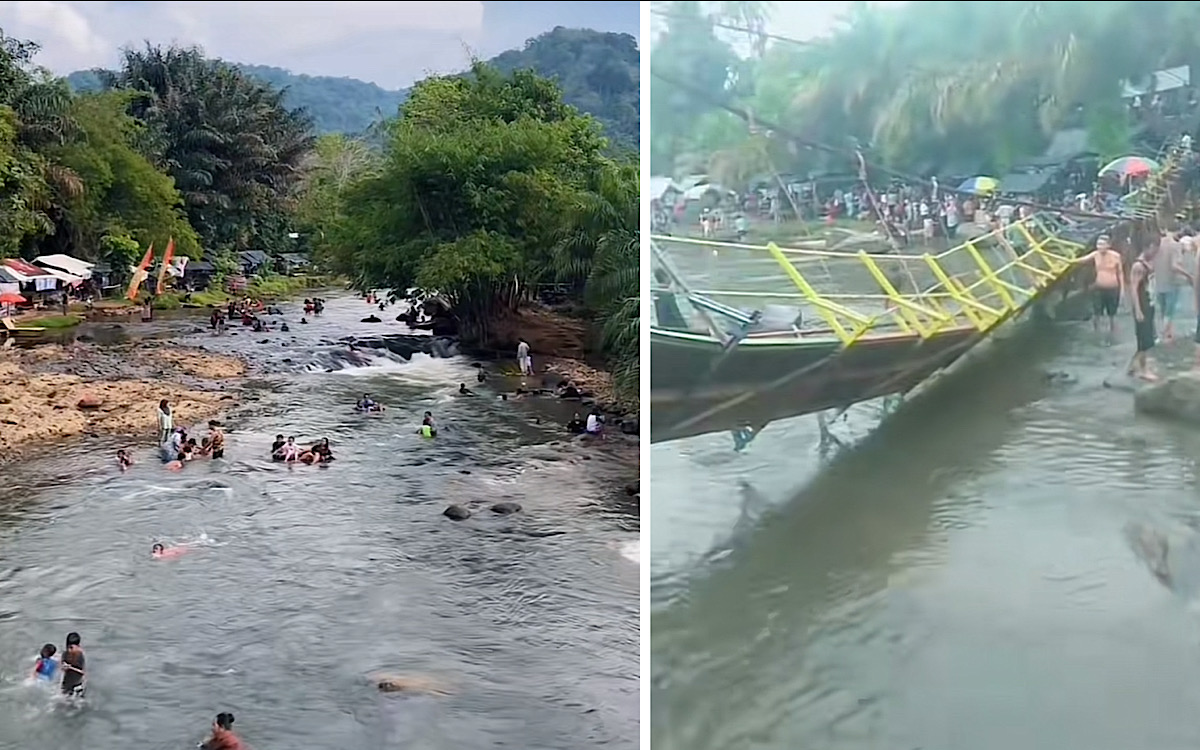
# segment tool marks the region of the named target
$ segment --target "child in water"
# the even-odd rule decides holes
[[[183,545],[167,548],[161,543],[155,543],[152,547],[152,557],[156,559],[167,559],[174,558],[186,553],[189,547]]]
[[[57,651],[56,647],[52,644],[45,644],[41,650],[33,671],[33,678],[44,681],[52,681],[57,673],[59,665],[58,660],[54,658]]]
[[[124,448],[117,451],[117,460],[121,471],[124,471],[132,465],[132,460]]]

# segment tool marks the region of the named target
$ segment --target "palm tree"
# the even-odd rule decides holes
[[[640,199],[639,175],[637,165],[613,165],[597,174],[590,189],[579,194],[564,221],[560,239],[551,253],[550,270],[559,280],[582,289],[585,305],[598,314],[602,323],[602,344],[613,365],[614,385],[624,398],[636,400],[639,386],[639,359]]]

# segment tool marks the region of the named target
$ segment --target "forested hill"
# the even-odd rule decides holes
[[[615,144],[636,148],[639,130],[639,54],[636,40],[630,35],[560,27],[528,41],[524,49],[507,51],[488,61],[505,72],[520,68],[530,68],[541,75],[557,79],[564,91],[565,101],[594,116],[604,125],[606,134]],[[244,64],[239,66],[252,76],[279,88],[286,88],[288,106],[306,108],[320,133],[339,132],[358,135],[383,117],[391,117],[408,92],[388,90],[368,82],[342,77],[299,75],[277,67]],[[101,85],[94,71],[78,71],[67,76],[71,86],[78,91],[97,90]]]

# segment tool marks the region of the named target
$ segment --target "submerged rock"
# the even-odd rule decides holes
[[[625,489],[626,494],[632,496],[636,495],[640,495],[640,480],[638,481],[634,481],[626,484]]]
[[[519,503],[508,501],[493,504],[490,508],[494,513],[505,515],[516,513],[522,511],[522,507]]]
[[[1145,414],[1164,417],[1200,426],[1200,374],[1189,372],[1168,377],[1160,382],[1149,384],[1136,391],[1134,400],[1136,409]]]
[[[378,323],[382,322],[381,319],[374,315],[371,315],[363,319],[359,322],[366,323]]]
[[[471,511],[462,505],[450,505],[443,511],[443,515],[452,520],[460,521],[468,519],[471,515]]]

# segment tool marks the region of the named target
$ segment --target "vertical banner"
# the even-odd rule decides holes
[[[131,301],[135,300],[140,286],[147,276],[146,270],[153,261],[153,243],[151,243],[138,267],[136,268],[130,283],[126,296]]]
[[[173,238],[170,238],[162,260],[161,266],[157,277],[156,294],[159,295],[163,294],[165,290],[165,281],[167,273],[174,256],[175,244]]]

